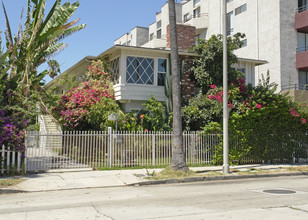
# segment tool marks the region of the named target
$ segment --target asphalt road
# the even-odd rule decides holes
[[[304,220],[308,220],[308,179],[305,175],[295,177],[287,177],[209,182],[202,182],[186,184],[160,185],[149,186],[117,187],[76,190],[55,191],[34,193],[24,193],[0,195],[0,220],[14,220],[25,219],[36,220],[63,219],[67,220],[90,219],[119,219],[123,220],[136,219],[175,219],[180,220],[185,219],[241,219],[248,220],[253,219]],[[263,190],[275,190],[267,193]]]

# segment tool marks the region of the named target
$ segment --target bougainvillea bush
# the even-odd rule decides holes
[[[78,85],[78,86],[67,92],[62,96],[57,105],[53,110],[53,112],[58,119],[64,130],[100,130],[102,123],[106,121],[106,118],[109,112],[113,112],[118,110],[118,106],[115,102],[114,92],[110,81],[110,77],[108,73],[104,72],[102,61],[94,61],[89,68],[88,80]]]
[[[28,120],[21,117],[21,115],[17,114],[8,114],[4,112],[6,111],[0,110],[0,148],[4,145],[6,149],[9,148],[12,150],[18,151],[20,152],[24,152],[25,146],[24,144],[25,130],[28,124]]]
[[[284,95],[275,92],[275,87],[271,87],[266,84],[260,85],[255,88],[246,85],[244,80],[240,79],[232,83],[230,88],[233,92],[237,91],[230,100],[232,103],[230,114],[229,126],[230,140],[230,160],[236,163],[239,163],[250,158],[255,161],[282,162],[290,162],[293,157],[300,158],[305,158],[308,140],[308,125],[307,121],[308,115],[300,109],[297,105]],[[219,145],[215,158],[215,163],[222,163],[222,145]],[[221,102],[220,98],[209,97],[215,102]]]

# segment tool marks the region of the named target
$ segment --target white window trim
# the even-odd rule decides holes
[[[130,85],[139,86],[156,87],[158,86],[158,64],[158,59],[166,59],[166,74],[169,74],[169,62],[167,57],[156,57],[146,56],[140,55],[128,54],[124,56],[123,55],[123,59],[125,63],[124,68],[123,81],[124,79],[125,84]],[[128,83],[126,78],[127,64],[127,57],[140,57],[145,58],[154,59],[154,81],[153,85],[146,84]],[[159,86],[159,87],[163,87],[161,86]],[[121,73],[120,76],[121,78]]]

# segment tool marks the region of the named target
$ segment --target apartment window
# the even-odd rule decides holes
[[[241,6],[236,8],[235,11],[235,15],[237,15],[247,10],[247,4],[243,4],[245,5],[241,5]]]
[[[129,47],[131,45],[131,41],[128,41],[127,44]]]
[[[233,31],[233,11],[232,11],[228,13],[227,16],[227,22],[226,27],[227,25],[226,29],[227,27],[227,35],[231,35],[231,34]]]
[[[196,35],[195,38],[195,45],[198,45],[199,43],[200,35]]]
[[[247,45],[247,39],[245,39],[241,41],[242,43],[241,47],[246,47]]]
[[[154,33],[151,33],[150,36],[150,41],[154,39]]]
[[[299,89],[303,90],[302,89],[308,90],[308,72],[299,71]]]
[[[308,0],[298,0],[298,8],[305,7],[307,5],[308,1]]]
[[[235,68],[235,70],[240,72],[244,74],[246,74],[246,69],[244,68]]]
[[[165,59],[158,59],[158,86],[164,86],[164,83],[167,70],[167,60]]]
[[[194,0],[193,6],[196,7],[196,5],[200,3],[200,0]]]
[[[201,10],[199,6],[198,9],[197,7],[194,11],[193,9],[193,17],[196,18],[200,17],[201,13]]]
[[[157,31],[157,39],[161,39],[161,29]]]
[[[126,80],[127,83],[140,84],[153,85],[154,83],[154,59],[150,58],[138,57],[134,57],[128,56],[127,59]]]
[[[298,33],[298,35],[297,39],[298,37],[297,41],[298,39],[297,49],[297,53],[304,52],[308,50],[308,34],[302,33]]]
[[[159,22],[158,20],[156,24],[158,30],[159,29],[161,28],[161,20],[159,20]]]
[[[190,14],[188,13],[187,12],[184,16],[183,20],[185,21],[183,22],[187,22],[189,19]]]

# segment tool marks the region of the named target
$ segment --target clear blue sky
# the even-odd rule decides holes
[[[83,30],[72,35],[62,41],[69,46],[58,55],[53,58],[59,62],[62,72],[64,71],[76,63],[84,57],[90,55],[95,56],[107,49],[113,46],[113,41],[124,34],[128,32],[135,26],[148,26],[155,21],[155,14],[160,11],[162,6],[166,3],[167,0],[79,0],[80,5],[71,20],[78,18],[81,19],[80,24],[86,23],[87,27]],[[27,0],[3,0],[10,20],[13,33],[17,33],[20,16],[23,6],[26,8]],[[0,9],[0,29],[3,33],[5,30],[5,20],[2,7]],[[47,10],[48,10],[55,1],[53,0],[47,0]],[[4,47],[4,37],[2,33],[2,47]],[[62,0],[62,4],[66,2],[66,0]],[[71,4],[76,0],[70,0]],[[44,65],[40,69],[46,68]],[[46,78],[46,82],[51,79]]]

